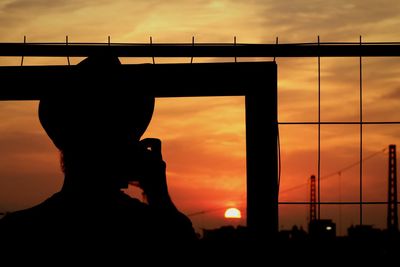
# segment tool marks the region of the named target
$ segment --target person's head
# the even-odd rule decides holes
[[[109,87],[119,83],[108,77],[104,77],[108,71],[120,65],[118,58],[102,57],[89,57],[79,64],[83,72],[92,73],[91,69],[102,73],[94,80],[95,75],[91,75],[89,80],[84,80],[79,84],[75,84],[80,90],[72,90],[76,93],[71,93],[67,91],[59,92],[41,99],[39,105],[39,119],[44,129],[55,145],[62,153],[64,172],[75,176],[86,176],[79,179],[95,179],[89,182],[114,183],[125,185],[128,180],[132,179],[132,173],[140,153],[134,153],[138,147],[138,143],[150,122],[154,108],[154,96],[145,96],[139,93],[133,94],[134,82],[124,88],[105,88],[104,83]]]

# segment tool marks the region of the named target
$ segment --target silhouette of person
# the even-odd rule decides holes
[[[91,244],[117,246],[128,241],[130,245],[167,243],[173,241],[182,243],[197,239],[190,220],[176,208],[169,196],[166,179],[166,165],[162,158],[160,139],[151,138],[140,140],[152,117],[154,106],[154,97],[141,95],[115,88],[116,76],[112,74],[118,73],[120,65],[118,58],[110,56],[89,56],[79,64],[79,83],[74,89],[66,90],[44,97],[40,100],[38,112],[40,121],[47,134],[60,151],[62,169],[65,175],[64,183],[61,190],[37,206],[8,214],[0,222],[0,238],[23,242],[34,242],[38,240],[56,244],[72,242],[80,245]],[[121,189],[125,188],[133,181],[137,182],[146,196],[147,203],[142,202],[123,193]]]

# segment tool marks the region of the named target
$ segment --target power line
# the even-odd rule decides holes
[[[321,180],[324,180],[334,176],[339,175],[348,170],[359,165],[361,161],[360,160],[356,162],[346,166],[334,172],[328,174],[321,177]],[[296,190],[303,187],[308,185],[308,182],[302,184],[300,184],[287,189],[280,192],[280,193],[284,193]],[[363,162],[372,158],[380,154],[385,152],[387,149],[388,148],[383,148],[383,149],[372,154],[362,159]]]
[[[205,210],[197,212],[186,214],[188,217],[198,216],[196,215],[202,215],[208,213],[215,212],[221,210],[227,209],[228,207],[224,206],[226,207],[220,207],[212,209]],[[239,206],[236,208],[241,209],[243,208],[243,206]]]
[[[350,169],[359,165],[361,161],[357,161],[338,170],[334,172],[328,174],[321,177],[321,181],[337,175],[341,175],[344,172]],[[228,207],[219,207],[217,208],[194,212],[186,215],[189,217],[191,217],[206,214],[212,212],[214,212],[225,209]],[[284,193],[296,190],[305,187],[303,186],[308,186],[308,183],[303,183],[282,191],[279,193]],[[383,153],[388,149],[384,148],[362,159],[363,162]]]
[[[188,214],[186,215],[189,217],[198,216],[196,215],[201,215],[212,212],[218,211],[227,208],[225,207],[221,207],[219,208],[212,209],[208,210],[205,210],[201,211]]]
[[[337,171],[321,177],[321,179],[326,179],[336,175],[338,175],[345,171],[346,171],[354,167],[359,165],[361,161],[358,161],[358,162],[351,164]],[[387,149],[388,148],[383,148],[383,149],[368,156],[363,158],[362,161],[363,162],[376,156],[380,154],[380,153],[384,153]]]

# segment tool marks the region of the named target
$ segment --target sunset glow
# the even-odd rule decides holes
[[[70,42],[106,42],[109,35],[114,43],[148,43],[151,35],[153,43],[183,42],[190,43],[194,35],[196,43],[232,43],[235,35],[238,43],[275,43],[277,35],[280,43],[316,42],[319,35],[321,42],[357,42],[361,34],[364,42],[400,42],[400,0],[278,1],[257,0],[253,1],[222,0],[218,1],[105,0],[41,1],[7,0],[0,3],[0,42],[22,42],[25,34],[28,42],[63,42],[67,34]],[[196,230],[218,227],[226,223],[222,211],[231,200],[243,211],[236,210],[245,224],[246,202],[246,163],[245,100],[243,96],[229,97],[222,96],[193,98],[157,98],[153,119],[143,137],[153,137],[162,139],[163,158],[166,162],[169,191],[176,206],[185,214],[202,214],[190,217]],[[60,169],[58,152],[46,135],[37,118],[37,101],[0,102],[0,213],[27,208],[42,202],[61,188],[64,179]],[[317,125],[313,125],[318,119],[318,83],[317,58],[276,58],[278,69],[278,110],[280,122],[311,122],[303,125],[286,124],[279,127],[282,166],[279,201],[309,202],[309,177],[318,172]],[[359,125],[321,125],[321,177],[331,175],[321,181],[321,201],[359,201]],[[321,122],[359,121],[359,58],[321,58]],[[363,58],[363,121],[400,121],[400,58]],[[363,201],[387,201],[387,148],[390,143],[400,145],[400,124],[392,125],[363,125],[363,157],[374,156],[365,161],[363,167]],[[338,234],[345,234],[348,226],[359,221],[358,205],[328,205],[321,207],[321,217],[333,219],[338,225]],[[287,229],[296,224],[306,228],[308,205],[285,205],[279,208],[280,227]],[[364,224],[385,228],[386,205],[373,205],[364,209]],[[24,65],[67,65],[67,58],[42,58],[24,57]],[[155,58],[155,63],[190,63],[191,58]],[[19,66],[22,58],[2,57],[0,63],[4,66]],[[225,61],[234,62],[236,58],[194,58],[192,63]],[[120,58],[123,63],[151,63],[153,58]],[[274,58],[237,58],[237,61],[272,61]],[[125,90],[147,90],[136,86],[134,77]],[[71,64],[77,64],[83,58],[71,58]],[[354,165],[341,173],[341,168]]]

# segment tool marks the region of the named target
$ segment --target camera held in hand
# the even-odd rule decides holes
[[[147,138],[140,141],[134,146],[133,151],[133,158],[131,159],[135,168],[134,172],[131,178],[130,184],[138,186],[141,180],[146,179],[153,174],[155,170],[161,167],[165,169],[165,164],[162,159],[161,148],[161,140],[154,138]]]

